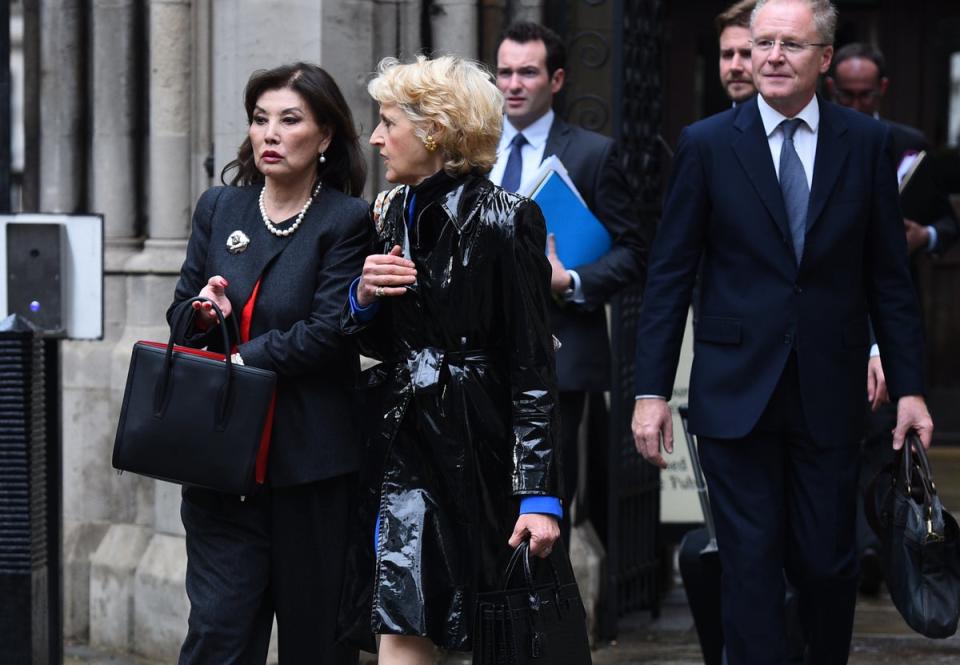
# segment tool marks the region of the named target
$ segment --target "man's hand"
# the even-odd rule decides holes
[[[897,422],[893,434],[893,446],[894,450],[902,449],[907,431],[911,429],[916,431],[925,449],[929,448],[931,442],[934,426],[923,397],[919,396],[904,396],[899,399],[897,405]]]
[[[547,257],[552,269],[551,282],[551,290],[554,295],[561,296],[571,286],[571,278],[569,273],[557,255],[555,234],[550,233],[547,239]]]
[[[660,444],[662,435],[664,450],[669,453],[673,452],[672,414],[666,400],[658,398],[641,398],[636,400],[632,421],[632,430],[637,451],[649,462],[661,468],[666,468],[667,464],[661,454]]]
[[[525,539],[529,536],[531,554],[545,558],[550,554],[555,543],[560,536],[560,532],[557,520],[554,516],[536,513],[520,514],[508,543],[512,548],[516,548]]]
[[[929,241],[929,231],[927,227],[909,219],[904,219],[904,224],[907,242],[908,251],[911,254],[922,247],[926,247]]]
[[[889,402],[889,396],[886,385],[884,373],[880,356],[869,357],[867,375],[867,392],[872,411],[876,411],[883,404]]]

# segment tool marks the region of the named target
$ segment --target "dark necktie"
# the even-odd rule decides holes
[[[511,149],[504,172],[501,185],[503,189],[512,192],[516,192],[519,188],[521,180],[522,170],[522,147],[528,142],[521,132],[514,136],[510,143]]]
[[[785,120],[780,124],[783,130],[784,138],[780,156],[779,179],[789,223],[796,259],[799,265],[803,252],[805,239],[807,215],[809,200],[809,187],[802,163],[796,151],[794,143],[794,135],[802,120],[798,118]]]

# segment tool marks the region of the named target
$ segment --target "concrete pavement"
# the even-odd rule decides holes
[[[649,613],[637,613],[621,619],[619,639],[615,643],[598,645],[593,654],[593,665],[700,665],[702,661],[692,621],[682,590],[677,588],[668,595],[660,616],[657,620],[651,620]],[[930,640],[914,634],[903,622],[884,593],[876,598],[860,597],[855,623],[855,633],[849,665],[898,665],[921,662],[925,665],[955,665],[960,662],[960,635],[944,640]],[[161,665],[129,656],[98,652],[85,646],[68,645],[65,665]],[[451,654],[442,660],[443,665],[470,665],[469,657]],[[376,663],[375,658],[366,657],[362,663]]]

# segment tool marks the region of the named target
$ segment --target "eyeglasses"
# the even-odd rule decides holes
[[[800,42],[789,40],[763,39],[751,40],[752,46],[755,49],[762,52],[768,52],[772,50],[776,44],[779,44],[783,52],[788,54],[795,55],[800,53],[810,47],[825,47],[831,45],[826,43]]]
[[[881,91],[876,89],[857,91],[849,91],[835,86],[835,92],[837,99],[843,103],[851,103],[855,101],[872,102],[880,96]]]

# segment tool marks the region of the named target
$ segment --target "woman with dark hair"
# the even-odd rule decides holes
[[[193,215],[193,229],[168,318],[183,301],[200,294],[215,302],[227,317],[236,318],[240,336],[225,350],[210,304],[198,305],[186,343],[232,354],[236,362],[275,371],[278,377],[268,457],[257,461],[258,492],[248,497],[233,496],[195,487],[184,487],[181,511],[188,555],[186,590],[191,604],[188,633],[180,654],[180,664],[265,663],[274,616],[277,620],[280,662],[357,663],[357,652],[333,643],[343,568],[346,519],[361,455],[349,396],[358,372],[358,353],[338,329],[339,313],[351,280],[360,270],[371,239],[367,205],[357,198],[366,177],[352,116],[335,81],[318,66],[298,63],[252,74],[244,93],[249,130],[236,159],[223,170],[222,180],[235,171],[229,186],[211,188],[201,196]]]

